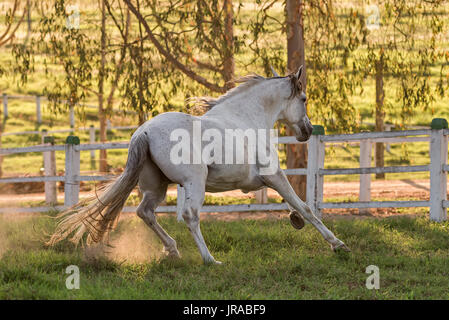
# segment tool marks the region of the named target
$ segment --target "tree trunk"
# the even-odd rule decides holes
[[[100,133],[100,142],[105,143],[107,140],[107,113],[104,107],[104,89],[105,67],[106,62],[105,58],[106,50],[106,19],[105,4],[104,0],[102,0],[101,3],[101,61],[99,73],[98,91],[99,109]],[[99,164],[99,168],[100,172],[108,172],[107,157],[107,150],[100,150]]]
[[[384,97],[383,78],[384,60],[384,56],[382,51],[379,59],[376,63],[376,118],[375,129],[380,132],[385,130],[384,125],[384,119],[385,115],[384,106]],[[378,142],[375,146],[375,163],[376,167],[384,167],[384,143]],[[376,179],[385,179],[385,173],[376,173]]]
[[[139,126],[146,122],[148,120],[147,115],[145,112],[141,111],[138,114],[138,122]]]
[[[224,75],[223,73],[226,89],[228,90],[235,86],[234,79],[235,66],[234,59],[234,46],[233,23],[233,9],[232,0],[224,0],[224,12],[225,36],[226,38],[224,52],[224,65],[223,63],[224,71]]]
[[[99,131],[100,137],[100,142],[105,143],[107,140],[107,120],[105,112],[100,106],[99,108],[100,112],[99,117],[100,130]],[[107,162],[107,151],[105,150],[100,150],[99,163],[99,171],[102,172],[108,172],[109,170]],[[101,98],[99,98],[100,102]]]
[[[286,7],[287,42],[288,60],[288,70],[291,72],[296,72],[300,65],[304,65],[301,78],[303,85],[303,90],[306,91],[306,77],[304,40],[302,15],[303,5],[301,0],[286,0]],[[307,144],[287,144],[287,168],[307,168]],[[304,200],[306,199],[306,176],[289,176],[288,178],[293,188],[300,198]],[[287,128],[287,135],[294,135],[293,131]]]
[[[31,12],[32,8],[31,5],[30,0],[27,0],[27,5],[26,3],[27,11],[27,31],[25,39],[25,44],[27,44],[29,40],[29,38],[31,34],[32,25]]]
[[[6,122],[6,119],[2,119],[2,112],[0,108],[0,150],[2,147],[2,136]],[[4,176],[3,175],[2,164],[3,166],[3,155],[0,155],[0,177]]]
[[[139,106],[140,104],[138,116],[139,126],[143,124],[143,123],[147,121],[147,115],[144,111],[145,107],[145,100],[143,96],[144,88],[144,83],[145,79],[144,78],[144,48],[143,41],[140,41],[139,50],[140,54],[139,54],[135,57],[139,60],[137,64],[139,72],[138,79],[139,91],[138,89]],[[141,23],[139,21],[139,30],[140,38],[143,38],[143,32]]]

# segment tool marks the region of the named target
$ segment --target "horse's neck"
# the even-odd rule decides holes
[[[224,118],[235,117],[242,119],[246,119],[254,124],[253,125],[259,128],[263,127],[268,129],[273,128],[274,125],[279,118],[285,106],[285,86],[279,83],[282,79],[274,80],[265,81],[255,85],[247,90],[247,91],[229,99],[212,108],[207,114],[214,116],[223,116]]]

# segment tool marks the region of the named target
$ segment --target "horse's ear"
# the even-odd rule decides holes
[[[303,70],[303,65],[301,65],[296,73],[295,72],[296,86],[298,87],[300,91],[302,90],[302,86],[301,77]]]
[[[301,65],[298,70],[295,74],[296,79],[299,81],[302,73],[303,67],[303,65]]]
[[[279,75],[274,69],[271,65],[270,67],[272,72],[275,77],[279,77]]]

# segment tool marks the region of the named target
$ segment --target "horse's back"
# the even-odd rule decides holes
[[[199,117],[179,112],[168,112],[159,115],[149,120],[140,127],[141,131],[139,134],[144,134],[147,136],[150,152],[151,159],[160,169],[167,178],[172,182],[181,184],[185,181],[193,179],[196,176],[200,177],[207,174],[207,166],[203,164],[177,163],[175,159],[172,159],[172,149],[180,142],[172,137],[177,136],[177,132],[185,132],[190,139],[189,148],[191,142],[193,122]]]
[[[260,179],[258,179],[254,164],[225,164],[224,157],[221,164],[214,163],[210,164],[206,164],[203,160],[202,155],[202,149],[208,142],[202,141],[202,135],[205,129],[216,129],[224,135],[225,127],[229,126],[224,120],[211,117],[198,117],[187,114],[176,112],[170,112],[159,115],[148,121],[139,129],[141,134],[147,135],[150,149],[151,158],[169,180],[175,183],[183,184],[184,182],[199,179],[205,180],[207,190],[213,192],[245,188],[249,190],[258,188],[262,185]],[[179,151],[184,152],[189,149],[189,161],[185,161],[179,162]],[[200,150],[196,150],[191,146],[196,139],[199,139],[201,146]],[[182,141],[188,144],[186,149],[178,149]],[[194,130],[194,121],[199,121],[196,125],[198,132]],[[180,140],[186,138],[189,140],[183,141]],[[223,149],[223,158],[226,151]],[[221,146],[224,148],[224,141]],[[173,153],[173,149],[178,151]],[[200,136],[196,136],[199,132]],[[175,156],[178,160],[174,159]]]

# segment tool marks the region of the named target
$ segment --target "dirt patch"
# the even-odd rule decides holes
[[[0,184],[0,195],[4,194],[11,195],[34,194],[41,193],[45,192],[45,182],[28,182],[26,183],[4,183]],[[80,184],[80,191],[89,192],[94,190],[93,185],[82,181]],[[58,192],[64,192],[64,186],[65,184],[63,180],[56,182]],[[107,182],[98,182],[97,185],[97,189],[101,187],[101,186]]]
[[[4,183],[0,184],[0,194],[23,194],[40,193],[44,192],[44,182],[31,182],[27,183]]]
[[[163,254],[162,252],[163,246],[160,241],[156,236],[145,224],[142,220],[135,216],[131,219],[127,219],[127,221],[123,221],[121,226],[119,226],[120,230],[112,237],[110,246],[106,252],[108,258],[118,262],[137,263],[147,262],[147,261],[160,258]]]
[[[402,180],[373,180],[371,183],[371,194],[372,198],[380,197],[385,198],[398,198],[402,197],[407,198],[417,198],[425,200],[428,200],[430,188],[429,180],[413,180],[406,179]],[[354,182],[324,182],[324,196],[325,198],[346,196],[344,197],[358,197],[360,185],[358,181]]]
[[[163,246],[157,237],[145,224],[145,223],[134,214],[124,215],[116,230],[112,233],[109,246],[95,245],[84,248],[84,259],[89,262],[94,262],[104,258],[120,263],[140,263],[158,259],[165,254],[162,252]],[[39,214],[25,213],[18,213],[16,214],[10,214],[0,215],[0,259],[8,250],[25,249],[32,249],[44,247],[44,242],[49,239],[46,229],[38,222],[42,221]]]

